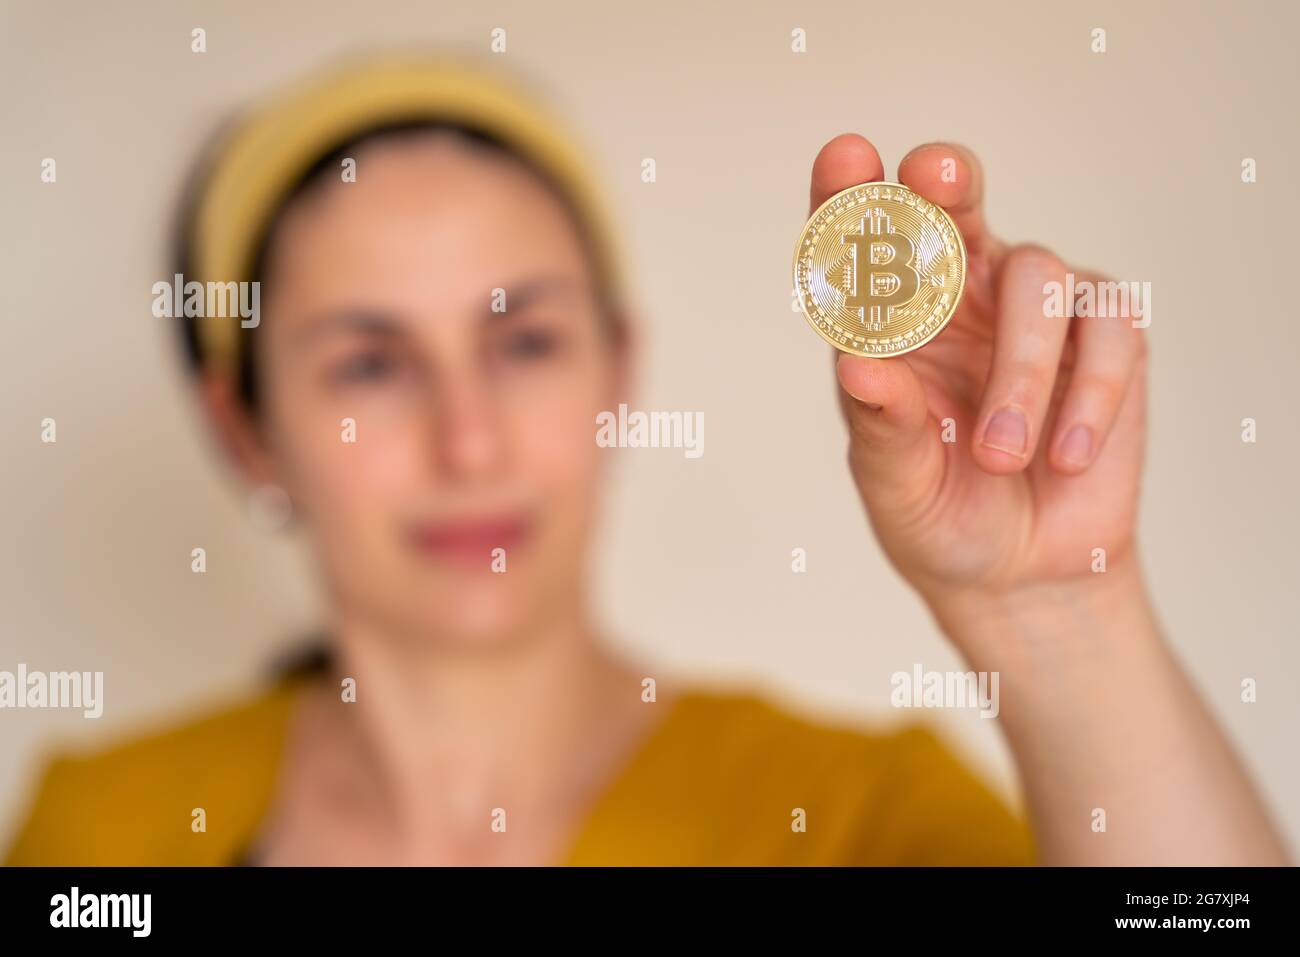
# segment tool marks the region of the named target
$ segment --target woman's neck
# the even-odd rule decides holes
[[[320,697],[321,719],[330,723],[330,734],[355,764],[364,794],[391,813],[401,829],[416,839],[422,823],[464,817],[466,825],[487,821],[490,809],[508,805],[540,812],[577,803],[599,785],[611,764],[617,764],[649,715],[639,696],[641,676],[604,649],[582,615],[559,617],[544,628],[497,647],[478,649],[396,640],[360,623],[345,623],[334,632],[333,685]],[[355,701],[345,694],[344,680],[355,681]]]

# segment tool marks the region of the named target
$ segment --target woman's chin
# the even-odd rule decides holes
[[[438,637],[438,641],[452,646],[477,647],[491,647],[508,643],[524,630],[530,618],[527,597],[518,587],[510,587],[499,581],[465,581],[452,593],[441,596],[425,607],[420,617],[425,622],[424,632]]]

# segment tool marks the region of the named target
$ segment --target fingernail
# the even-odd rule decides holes
[[[1061,442],[1059,454],[1062,460],[1075,465],[1085,466],[1091,461],[1092,440],[1092,432],[1086,425],[1076,424],[1067,431]]]
[[[986,426],[983,439],[983,445],[1017,456],[1023,456],[1026,450],[1028,438],[1028,429],[1026,420],[1019,410],[1012,408],[1004,408],[995,413]]]

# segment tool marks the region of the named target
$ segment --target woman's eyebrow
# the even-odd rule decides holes
[[[405,332],[403,323],[389,314],[363,308],[334,310],[311,320],[295,334],[298,346],[306,346],[331,334],[340,333],[364,334],[397,337]],[[579,296],[582,284],[570,277],[558,275],[544,275],[532,277],[501,287],[505,292],[505,310],[493,309],[490,301],[484,312],[490,318],[503,317],[549,299],[562,299]]]
[[[489,304],[486,313],[491,318],[507,316],[514,311],[519,311],[550,298],[562,299],[576,297],[581,291],[581,284],[571,277],[558,275],[542,275],[528,278],[503,286],[505,294],[504,310],[492,307],[495,303]]]
[[[311,321],[298,331],[296,338],[298,346],[308,345],[332,333],[356,333],[394,337],[401,334],[403,328],[399,322],[381,313],[360,309],[349,309],[328,313]]]

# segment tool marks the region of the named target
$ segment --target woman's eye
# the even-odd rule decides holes
[[[504,341],[503,350],[509,357],[526,359],[542,357],[550,354],[555,351],[558,345],[558,337],[548,331],[539,329],[529,329],[512,333]]]
[[[360,383],[381,381],[389,377],[396,371],[397,363],[391,356],[376,351],[353,356],[335,366],[331,373],[331,380],[343,383]]]

